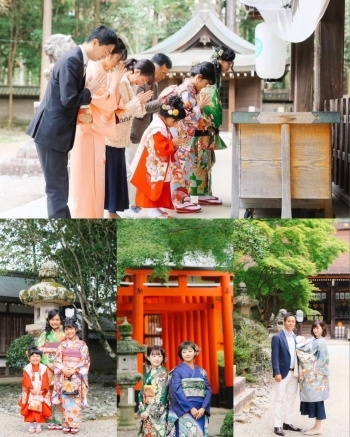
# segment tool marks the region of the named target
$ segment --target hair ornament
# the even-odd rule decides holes
[[[164,104],[160,107],[165,111],[167,111],[169,115],[177,116],[179,114],[179,110],[175,108],[171,109],[173,108],[169,105]]]
[[[191,64],[192,67],[194,67],[200,64],[200,62],[198,61],[193,61]]]
[[[220,49],[218,52],[215,47],[212,47],[213,51],[211,55],[211,59],[214,59],[219,60],[223,54],[223,49]]]

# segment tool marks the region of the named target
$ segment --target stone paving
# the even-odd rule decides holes
[[[20,177],[13,175],[0,175],[0,184],[1,188],[0,197],[0,218],[47,218],[46,203],[46,197],[44,191],[44,181],[43,176],[34,176],[24,175]],[[221,135],[228,147],[227,149],[216,152],[216,163],[213,169],[213,194],[221,198],[224,203],[220,206],[203,206],[201,213],[191,214],[186,214],[186,218],[206,218],[210,219],[219,218],[230,218],[231,199],[232,134],[229,132],[221,132]],[[13,145],[17,143],[17,148],[27,143],[30,138],[26,135],[15,132],[13,141],[18,142],[12,142],[11,133],[7,132],[2,137],[0,132],[0,167],[3,160],[8,159],[16,154],[16,150]],[[338,218],[349,217],[349,208],[337,198],[333,195],[333,205],[334,215]],[[255,209],[254,218],[269,218],[280,217],[280,210],[272,209]],[[293,218],[309,218],[308,213],[304,210],[293,210]],[[184,216],[168,211],[171,216],[175,218],[184,218]],[[241,209],[239,214],[241,219],[244,217],[245,210]],[[317,212],[316,217],[323,218],[322,212]],[[139,218],[146,218],[145,215],[140,214]],[[194,196],[193,201],[197,200]]]
[[[220,436],[220,429],[223,423],[225,416],[229,410],[221,408],[211,408],[211,415],[209,421],[209,437]],[[135,430],[127,430],[118,429],[117,433],[118,437],[137,437],[139,431]],[[137,415],[135,415],[135,419],[138,427],[138,422]]]
[[[84,409],[83,416],[83,421],[86,421],[98,419],[105,419],[113,417],[116,418],[116,404],[115,377],[111,375],[99,375],[99,376],[91,374],[89,377],[88,408]],[[0,378],[0,412],[15,417],[19,417],[19,410],[18,401],[21,394],[21,377],[12,378],[8,378]]]

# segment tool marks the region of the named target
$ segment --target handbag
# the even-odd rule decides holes
[[[84,105],[86,106],[81,106],[78,111],[77,120],[77,124],[92,124],[93,122],[93,118],[90,106],[88,105]]]
[[[79,395],[79,391],[76,389],[74,389],[74,386],[72,382],[71,381],[71,377],[70,377],[64,382],[63,386],[62,395],[74,396],[78,396]]]
[[[38,412],[42,412],[42,402],[37,399],[34,398],[30,400],[28,404],[28,410],[30,410]]]

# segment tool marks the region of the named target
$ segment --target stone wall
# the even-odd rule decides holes
[[[14,103],[13,118],[13,123],[21,125],[28,125],[34,114],[34,101],[38,101],[40,99],[35,97],[31,97],[29,98],[14,98],[13,103]],[[8,97],[0,97],[0,124],[6,124],[8,120]]]

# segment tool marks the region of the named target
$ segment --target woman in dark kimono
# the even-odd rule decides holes
[[[139,394],[139,413],[141,421],[138,437],[165,437],[166,420],[167,410],[168,384],[168,373],[166,369],[162,364],[166,361],[165,350],[159,346],[155,345],[147,348],[146,362],[151,366],[151,370],[144,376],[142,389]]]
[[[315,321],[311,328],[312,339],[303,344],[297,344],[296,351],[298,359],[299,371],[300,396],[301,400],[300,411],[302,415],[307,415],[311,418],[316,418],[314,427],[303,434],[307,435],[321,435],[322,421],[326,419],[324,400],[328,399],[329,395],[329,371],[328,366],[329,360],[329,356],[325,338],[326,334],[326,329],[323,321]]]
[[[199,353],[199,349],[197,345],[190,341],[183,341],[178,348],[178,355],[182,362],[172,371],[169,386],[170,407],[168,417],[167,433],[172,437],[208,437],[208,418],[210,415],[211,390],[205,370],[201,368],[194,363],[195,358]]]

